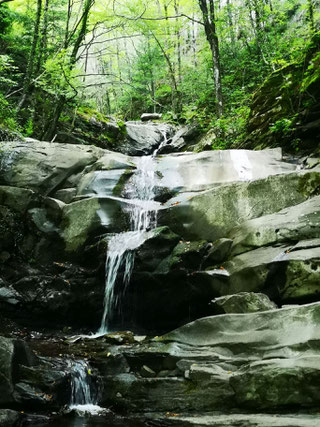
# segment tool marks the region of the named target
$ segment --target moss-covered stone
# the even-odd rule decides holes
[[[303,59],[295,63],[289,64],[271,74],[253,96],[247,130],[248,136],[244,143],[239,144],[242,147],[258,149],[282,145],[287,151],[313,151],[319,148],[320,129],[319,110],[320,86],[320,32],[314,36],[307,49]]]

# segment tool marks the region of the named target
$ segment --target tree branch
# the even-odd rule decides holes
[[[113,2],[113,7],[114,15],[120,18],[124,18],[124,19],[133,21],[142,20],[155,21],[166,20],[171,19],[186,18],[191,21],[192,21],[201,25],[204,25],[204,23],[189,16],[183,13],[173,16],[166,16],[154,18],[143,17],[146,12],[146,6],[143,12],[138,16],[133,18],[124,15],[120,15],[116,13],[115,6],[115,0]]]
[[[0,6],[5,3],[10,2],[15,0],[0,0]]]

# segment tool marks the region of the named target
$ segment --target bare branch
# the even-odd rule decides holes
[[[115,0],[113,0],[113,11],[115,16],[128,20],[135,21],[139,20],[156,21],[166,20],[171,19],[186,18],[191,21],[192,21],[201,25],[204,25],[204,23],[189,16],[183,13],[173,16],[164,16],[155,18],[143,17],[146,12],[147,8],[145,6],[144,10],[139,16],[135,17],[130,17],[123,15],[117,14],[115,8]]]
[[[15,0],[0,0],[0,6],[5,3],[10,2]]]

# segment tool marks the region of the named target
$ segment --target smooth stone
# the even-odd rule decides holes
[[[74,199],[75,195],[76,197],[77,189],[75,188],[65,188],[67,189],[62,189],[57,191],[54,195],[55,198],[67,204],[71,203]]]
[[[245,180],[213,187],[207,191],[187,193],[183,193],[165,203],[164,209],[159,212],[159,223],[168,225],[173,231],[187,239],[197,239],[202,238],[210,241],[214,241],[229,234],[234,227],[248,220],[277,212],[285,208],[302,203],[311,197],[319,186],[320,174],[315,172],[302,171],[269,176],[261,179],[246,181]]]
[[[152,154],[155,149],[167,138],[171,137],[175,129],[169,125],[160,123],[158,124],[150,122],[127,122],[126,125],[127,137],[127,141],[119,147],[118,151],[122,153],[135,156],[144,155],[148,155]]]
[[[217,414],[200,414],[194,415],[176,414],[169,414],[163,419],[156,417],[159,421],[167,422],[168,426],[191,427],[318,427],[319,421],[319,415],[297,414],[292,413],[275,415],[276,414],[227,414],[229,413],[223,414],[219,413]]]
[[[234,241],[231,254],[236,255],[259,247],[272,245],[284,242],[295,242],[299,240],[304,240],[319,237],[320,227],[320,196],[315,196],[300,204],[286,208],[278,212],[247,221],[240,226],[232,230],[229,234]]]
[[[9,409],[0,409],[0,427],[12,427],[17,426],[21,416],[19,412]]]
[[[145,365],[143,365],[140,371],[141,376],[145,378],[152,378],[156,377],[156,374],[152,369]]]
[[[4,143],[0,155],[0,177],[3,183],[11,186],[27,188],[48,196],[69,178],[97,160],[104,154],[103,150],[92,146],[52,143],[36,141],[30,142],[10,142]]]
[[[62,234],[65,244],[65,248],[67,252],[75,252],[81,248],[87,241],[89,237],[100,229],[106,232],[120,232],[126,225],[125,215],[122,211],[121,206],[124,202],[115,198],[104,198],[93,197],[81,200],[65,205],[62,214],[62,220],[63,230]]]
[[[28,189],[21,188],[8,186],[3,186],[3,184],[0,188],[0,204],[9,207],[13,211],[22,214],[24,214],[28,208],[29,205],[35,196],[34,192]],[[0,172],[1,174],[1,169]]]
[[[267,295],[259,293],[240,292],[240,293],[232,295],[224,296],[217,298],[212,301],[212,305],[217,306],[222,309],[224,313],[247,313],[277,309],[277,305],[270,300]]]
[[[271,246],[262,247],[236,256],[228,261],[219,269],[196,273],[196,277],[199,276],[198,280],[207,280],[221,296],[236,294],[240,292],[259,292],[263,290],[274,299],[284,302],[304,302],[304,298],[312,298],[318,300],[320,293],[319,285],[320,257],[320,239],[301,241],[298,245],[273,247]]]
[[[225,238],[221,238],[212,244],[212,246],[208,253],[205,257],[202,263],[202,268],[206,268],[210,266],[216,265],[225,261],[228,257],[231,251],[232,243],[233,245],[233,240]]]

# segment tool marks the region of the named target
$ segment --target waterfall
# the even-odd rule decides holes
[[[91,376],[91,371],[89,366],[84,360],[74,361],[73,360],[69,362],[71,373],[71,396],[69,409],[82,413],[89,413],[93,415],[100,413],[105,410],[97,405],[96,391],[92,383]]]
[[[102,320],[98,335],[110,332],[110,323],[115,314],[120,313],[122,297],[130,280],[134,264],[134,251],[142,244],[146,237],[146,233],[156,227],[157,223],[157,205],[154,201],[155,193],[154,195],[156,163],[154,156],[144,156],[138,159],[136,172],[129,181],[124,191],[124,196],[131,201],[125,209],[129,216],[130,220],[130,231],[115,235],[108,241],[108,249],[106,261],[106,281],[105,286],[104,309]],[[119,272],[124,269],[122,287],[120,291],[115,292],[115,287]]]

